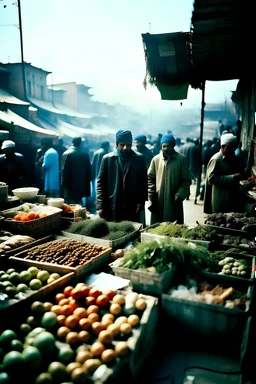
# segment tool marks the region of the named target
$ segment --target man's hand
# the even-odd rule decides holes
[[[101,209],[98,211],[100,218],[104,219],[104,213],[103,209]]]
[[[142,204],[137,204],[136,207],[136,212],[137,214],[141,212],[144,208],[144,205]]]

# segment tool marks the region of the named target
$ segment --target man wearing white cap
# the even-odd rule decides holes
[[[0,156],[0,181],[5,182],[8,186],[8,190],[9,194],[12,194],[11,191],[16,188],[24,186],[23,181],[25,174],[25,168],[24,157],[22,154],[15,152],[15,143],[10,140],[6,140],[2,142],[1,150],[2,154]]]
[[[204,200],[204,213],[210,214],[213,213],[238,212],[242,210],[242,201],[239,190],[240,187],[239,182],[243,177],[243,166],[239,158],[234,154],[238,144],[236,136],[231,133],[226,133],[221,135],[221,148],[219,152],[212,156],[207,166],[206,179],[206,186]]]

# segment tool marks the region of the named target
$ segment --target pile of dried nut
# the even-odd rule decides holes
[[[107,249],[104,247],[75,240],[54,240],[29,249],[24,259],[34,260],[40,262],[44,262],[63,265],[73,267],[79,266],[84,264],[90,260],[100,255],[100,254]]]

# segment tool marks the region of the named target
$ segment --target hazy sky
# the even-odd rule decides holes
[[[35,0],[21,0],[21,6],[24,53],[24,60],[54,73],[49,79],[55,83],[73,81],[91,86],[94,99],[111,103],[120,103],[135,107],[140,111],[148,113],[155,109],[166,109],[177,108],[181,102],[175,101],[161,101],[159,91],[155,88],[149,88],[145,91],[142,85],[146,70],[141,34],[146,32],[157,33],[177,32],[181,31],[186,32],[190,30],[190,25],[194,0]],[[18,25],[18,10],[15,0],[0,0],[0,62],[13,62],[20,61],[20,45]],[[206,102],[223,102],[231,96],[230,92],[236,88],[237,80],[222,82],[206,82]],[[189,89],[188,99],[183,101],[183,106],[200,108],[201,92]]]

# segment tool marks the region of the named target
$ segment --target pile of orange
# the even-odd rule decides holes
[[[40,218],[43,218],[47,216],[47,214],[45,213],[39,213],[31,212],[27,213],[23,212],[20,212],[20,213],[14,216],[12,220],[25,222]]]

